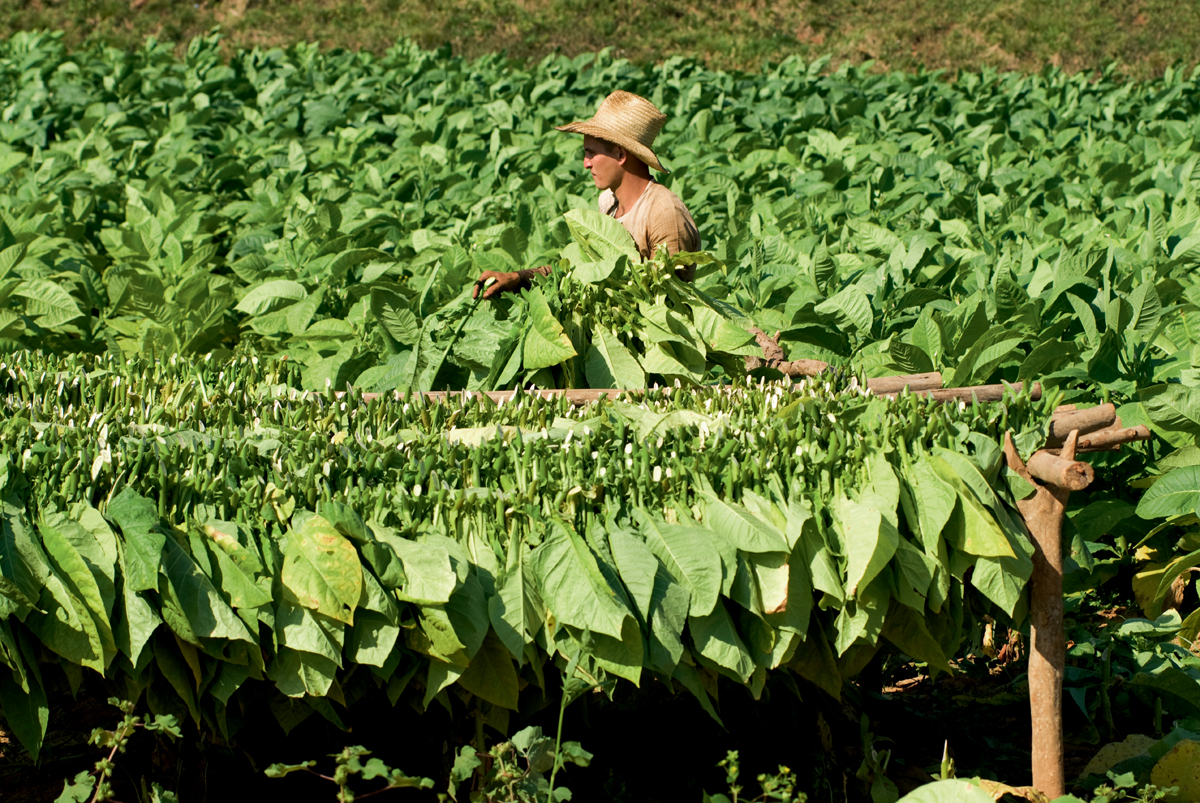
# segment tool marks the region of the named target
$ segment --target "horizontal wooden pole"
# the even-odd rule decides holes
[[[968,400],[974,397],[983,402],[997,401],[1001,399],[1007,385],[987,385],[963,388],[942,388],[935,386],[941,382],[941,374],[934,373],[880,378],[868,381],[868,389],[876,395],[894,397],[906,387],[916,395],[930,395],[939,401]],[[558,398],[564,396],[575,406],[581,406],[595,402],[603,398],[615,399],[626,393],[638,394],[645,393],[646,389],[568,389],[562,390],[549,389],[532,391],[431,391],[420,394],[428,401],[438,402],[460,398],[465,394],[474,395],[481,393],[497,403],[508,401],[519,392],[525,395],[534,395],[544,399]],[[1033,399],[1041,398],[1041,385],[1034,382],[1032,389]],[[363,393],[364,401],[369,402],[385,394]],[[1014,383],[1011,387],[1016,390],[1022,390],[1022,383]],[[888,379],[891,382],[880,385],[872,384]],[[896,390],[882,390],[881,388],[896,387]]]
[[[1090,465],[1083,462],[1067,459],[1044,450],[1040,450],[1033,455],[1026,465],[1030,475],[1052,486],[1073,491],[1083,490],[1094,480],[1094,471]]]
[[[582,406],[596,402],[602,399],[615,399],[626,393],[646,393],[644,389],[631,390],[613,389],[541,389],[543,390],[469,391],[430,391],[419,393],[428,402],[441,402],[457,400],[464,397],[486,396],[497,404],[504,403],[511,400],[519,393],[523,396],[530,397],[535,396],[542,399],[553,399],[565,396],[573,406]],[[368,403],[387,394],[373,393],[363,393],[363,400]]]
[[[925,373],[874,378],[867,380],[867,388],[877,395],[890,394],[901,392],[906,386],[912,391],[935,389],[940,389],[943,385],[943,379],[940,372]]]
[[[1118,451],[1121,445],[1138,441],[1148,440],[1153,436],[1145,425],[1129,428],[1117,427],[1101,430],[1079,438],[1077,452]],[[1056,455],[1061,449],[1052,447],[1044,450]]]
[[[829,365],[823,361],[806,359],[800,359],[791,361],[773,361],[763,362],[761,366],[750,363],[746,364],[749,369],[760,367],[772,368],[791,378],[801,378],[818,376],[828,369]]]
[[[1054,412],[1047,438],[1047,446],[1057,446],[1062,444],[1071,431],[1078,430],[1081,436],[1111,427],[1117,422],[1115,407],[1111,404],[1103,404],[1095,407],[1079,410]]]
[[[957,388],[941,388],[923,389],[912,391],[914,395],[927,396],[943,402],[960,400],[969,401],[974,398],[981,402],[987,402],[1000,401],[1003,397],[1005,390],[1010,387],[1014,390],[1019,391],[1023,389],[1023,383],[1018,382],[1010,385],[1004,384],[987,385]],[[1031,390],[1032,399],[1041,399],[1042,390],[1040,383],[1033,383]],[[894,398],[900,392],[878,393]]]

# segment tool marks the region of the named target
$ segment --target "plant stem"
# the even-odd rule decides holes
[[[475,741],[476,751],[480,754],[487,754],[484,730],[484,717],[481,708],[476,707],[475,714]]]
[[[567,679],[564,675],[563,691],[560,703],[560,709],[557,727],[555,745],[554,762],[549,783],[548,800],[554,801],[553,793],[556,775],[562,763],[561,756],[561,749],[563,725],[565,710],[568,704],[568,692],[566,686]]]
[[[136,724],[136,719],[124,722],[120,733],[116,735],[112,749],[108,757],[108,761],[110,765],[123,742],[128,738]],[[98,778],[95,790],[90,803],[98,803],[101,789],[101,779]]]
[[[1106,648],[1103,654],[1102,663],[1102,680],[1100,690],[1100,694],[1103,718],[1107,729],[1107,738],[1112,739],[1115,732],[1115,726],[1111,707],[1110,690],[1112,683],[1111,658],[1111,648]]]

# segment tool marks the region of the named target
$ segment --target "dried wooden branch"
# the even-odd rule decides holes
[[[1044,450],[1041,450],[1032,455],[1026,466],[1028,473],[1033,477],[1051,485],[1070,490],[1083,490],[1094,480],[1094,471],[1090,465],[1086,463],[1067,459]]]
[[[1111,404],[1103,404],[1095,407],[1079,410],[1056,412],[1052,416],[1050,428],[1047,439],[1047,446],[1060,446],[1071,432],[1076,430],[1082,435],[1109,428],[1117,422],[1115,407]]]
[[[867,388],[877,395],[895,394],[907,387],[913,392],[925,390],[940,389],[943,385],[943,379],[940,372],[932,372],[909,375],[904,375],[874,378],[867,380]]]
[[[998,401],[1002,398],[1006,385],[987,385],[963,388],[940,388],[941,376],[935,373],[876,378],[868,381],[868,389],[876,395],[894,397],[906,387],[916,395],[930,395],[940,401],[970,400],[973,396],[982,402]],[[616,398],[627,393],[644,393],[646,389],[574,389],[560,390],[549,389],[533,391],[518,391],[528,395],[535,394],[542,398],[554,398],[565,396],[574,406],[582,406],[604,398]],[[472,395],[481,393],[497,403],[511,399],[518,390],[484,392],[456,391],[430,391],[419,394],[429,401],[441,401],[460,398],[464,393]],[[1041,398],[1041,384],[1034,383],[1031,393],[1034,399]],[[379,397],[379,393],[363,393],[364,401],[369,402]],[[1011,386],[1018,391],[1022,388],[1022,383],[1016,383]],[[336,392],[339,399],[344,392]]]
[[[1080,438],[1078,442],[1077,453],[1103,451],[1118,451],[1121,445],[1143,440],[1149,440],[1152,436],[1148,428],[1144,424],[1136,427],[1128,428],[1117,426],[1095,432]],[[1054,454],[1058,454],[1062,450],[1058,448],[1048,448],[1044,451]]]
[[[1018,391],[1023,388],[1023,383],[1014,383],[1010,386],[1006,384],[987,385],[957,388],[940,388],[913,390],[914,395],[931,396],[940,402],[959,400],[969,401],[973,398],[981,402],[990,402],[1002,400],[1006,388],[1010,387]],[[1039,399],[1042,392],[1040,383],[1033,383],[1031,391],[1032,398]],[[888,392],[877,394],[892,397],[897,396],[899,392]]]

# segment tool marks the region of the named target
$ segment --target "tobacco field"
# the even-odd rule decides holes
[[[935,776],[945,732],[934,732],[920,762],[867,727],[887,676],[987,677],[1000,633],[1027,631],[1033,545],[1015,504],[1032,490],[1001,457],[1006,432],[1024,458],[1043,446],[1056,406],[1113,403],[1125,427],[1148,425],[1152,440],[1088,455],[1097,482],[1072,498],[1065,530],[1069,737],[1088,754],[1133,732],[1155,737],[1084,777],[1083,796],[1115,765],[1139,785],[1181,786],[1169,762],[1200,740],[1200,616],[1193,577],[1200,562],[1200,204],[1200,96],[1194,75],[1174,71],[1142,83],[1115,74],[877,73],[792,59],[750,74],[711,71],[682,58],[643,68],[601,53],[521,65],[498,55],[471,61],[401,43],[383,57],[304,46],[221,56],[217,37],[194,39],[183,54],[150,39],[141,50],[65,49],[55,33],[0,39],[0,698],[12,756],[72,780],[62,800],[92,800],[96,778],[53,741],[69,699],[128,700],[175,758],[139,764],[149,781],[120,799],[206,799],[175,785],[182,761],[291,762],[262,788],[286,790],[306,761],[358,740],[409,774],[346,758],[369,782],[416,787],[396,799],[564,800],[640,800],[697,799],[724,778],[716,769],[666,793],[621,775],[618,741],[590,734],[714,728],[738,741],[763,705],[801,713],[817,750],[850,731],[855,749],[818,762],[773,746],[813,799],[897,801],[902,765]],[[659,140],[670,186],[690,207],[704,251],[642,261],[621,225],[599,214],[578,141],[552,127],[586,117],[616,87],[645,95],[670,116]],[[947,388],[1010,383],[1002,400],[989,403],[868,394],[869,378],[939,371]],[[794,382],[743,360],[761,353],[750,328],[776,333],[788,358],[829,362],[827,374]],[[478,394],[435,403],[419,390],[641,389],[581,406],[520,392],[501,404]],[[470,297],[480,271],[553,266],[531,289],[491,302]],[[674,756],[710,769],[725,755],[694,744]],[[1004,692],[1021,696],[1019,661]],[[959,774],[987,769],[976,755]]]

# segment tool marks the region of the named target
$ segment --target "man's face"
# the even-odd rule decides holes
[[[584,136],[584,166],[589,170],[598,189],[614,189],[619,185],[624,174],[624,166],[626,155],[624,149],[589,135]]]

